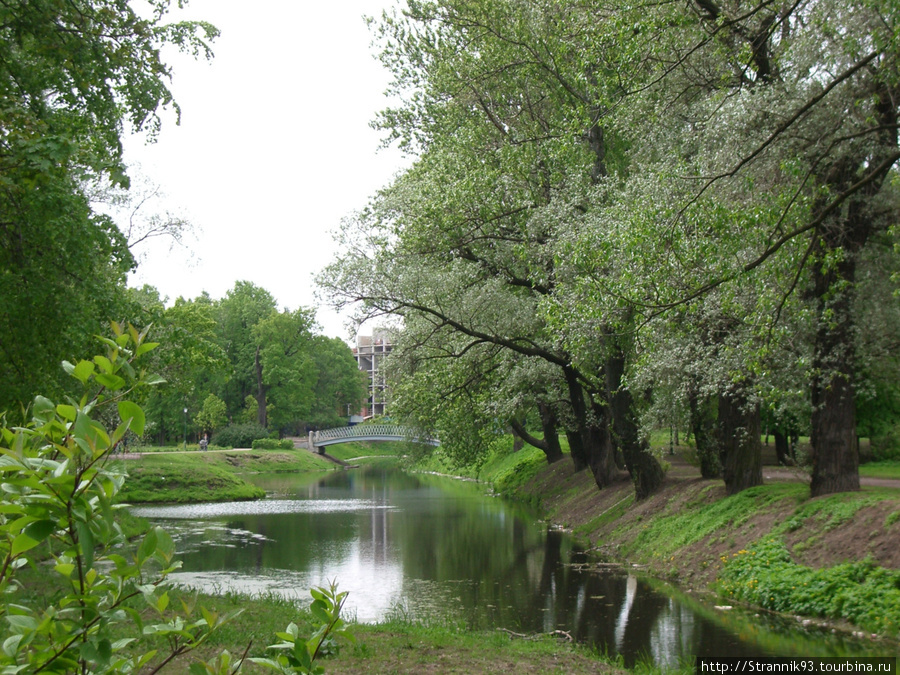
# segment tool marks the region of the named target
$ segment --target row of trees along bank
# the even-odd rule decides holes
[[[558,437],[565,433],[576,470],[590,468],[599,489],[609,484],[619,467],[629,470],[638,498],[656,491],[664,477],[658,459],[646,450],[644,427],[680,423],[692,430],[705,476],[722,476],[729,494],[762,483],[759,437],[763,416],[778,438],[809,433],[813,495],[859,489],[857,426],[885,419],[896,399],[898,309],[895,294],[900,88],[898,7],[887,0],[800,0],[793,2],[705,0],[665,3],[413,0],[373,23],[382,61],[393,75],[397,105],[382,112],[377,123],[388,139],[416,157],[414,164],[344,225],[341,241],[345,254],[318,279],[337,306],[354,306],[360,317],[402,316],[404,326],[393,354],[392,411],[443,439],[445,449],[459,462],[476,462],[501,427],[510,425],[554,461],[560,457]],[[528,418],[543,429],[542,438],[524,432]],[[857,412],[881,409],[876,419]]]

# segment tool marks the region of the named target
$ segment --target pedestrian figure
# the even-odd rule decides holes
[[[202,438],[199,442],[199,446],[201,451],[206,451],[208,447],[208,443],[207,436],[205,433]]]

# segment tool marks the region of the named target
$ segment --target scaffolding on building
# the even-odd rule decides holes
[[[388,404],[388,394],[384,379],[383,362],[386,356],[390,354],[393,347],[388,331],[377,330],[370,336],[357,335],[357,344],[353,351],[360,370],[366,374],[368,385],[368,398],[360,414],[364,419],[387,414]]]

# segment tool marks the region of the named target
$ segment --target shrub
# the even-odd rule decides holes
[[[758,542],[748,549],[732,554],[730,559],[723,556],[723,562],[727,561],[719,578],[724,592],[727,596],[753,603],[774,611],[848,620],[865,629],[896,637],[900,628],[900,571],[881,568],[869,560],[839,564],[830,568],[813,569],[794,563],[784,543],[775,537]]]
[[[287,438],[283,439],[261,438],[252,441],[252,449],[264,449],[268,450],[285,449],[294,449],[294,444],[292,440]]]
[[[260,425],[255,423],[244,423],[240,424],[233,424],[216,432],[211,440],[211,444],[229,448],[250,448],[255,440],[268,438],[268,433],[266,429]]]
[[[170,603],[167,575],[179,568],[173,540],[161,527],[151,528],[139,541],[131,541],[117,519],[116,498],[126,480],[118,462],[109,462],[129,431],[140,436],[145,430],[145,411],[127,397],[134,389],[163,381],[134,367],[137,360],[158,345],[145,340],[146,332],[112,323],[114,339],[100,338],[107,349],[92,359],[63,364],[66,371],[81,383],[85,392],[80,399],[58,404],[42,396],[35,397],[26,424],[13,426],[0,414],[0,462],[4,482],[0,497],[0,619],[5,629],[0,635],[0,671],[7,673],[32,672],[128,674],[159,671],[175,658],[203,645],[214,631],[240,610],[226,617],[190,602]],[[338,593],[335,581],[327,588],[311,589],[315,633],[306,638],[292,622],[273,647],[279,654],[273,659],[252,659],[289,675],[322,673],[321,658],[338,651],[337,637],[354,638],[340,615],[347,592]],[[196,661],[189,666],[191,674],[214,675],[239,673],[243,661],[223,651],[206,662]],[[21,581],[22,568],[36,568],[39,561],[50,562],[40,570],[42,591],[50,591],[36,599]],[[162,650],[153,649],[148,638],[161,638]]]
[[[135,388],[162,381],[135,368],[134,361],[157,346],[131,326],[125,329],[113,323],[114,339],[101,338],[107,349],[92,359],[63,364],[65,370],[83,385],[84,396],[59,404],[37,395],[30,410],[31,419],[23,426],[10,426],[0,417],[0,463],[5,487],[0,498],[0,621],[3,625],[0,671],[9,672],[133,673],[144,669],[156,654],[143,639],[152,634],[166,639],[169,652],[160,654],[163,663],[198,646],[226,619],[200,607],[169,606],[166,575],[177,568],[172,538],[161,528],[152,528],[132,547],[116,518],[115,498],[126,478],[117,464],[108,462],[129,431],[141,436],[145,429],[145,412],[127,397]],[[52,563],[41,570],[43,587],[53,589],[52,600],[34,601],[17,577],[18,571],[43,559]],[[135,637],[117,639],[122,630]]]
[[[871,460],[875,461],[900,460],[900,426],[894,425],[884,435],[877,437],[871,438]]]

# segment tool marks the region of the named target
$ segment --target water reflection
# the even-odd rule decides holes
[[[853,647],[832,641],[810,647],[805,636],[795,632],[788,641],[768,640],[771,629],[757,627],[746,636],[744,627],[726,626],[714,612],[660,591],[634,575],[585,573],[580,566],[588,560],[569,538],[469,484],[378,469],[335,473],[313,483],[285,475],[258,480],[273,496],[266,501],[137,508],[134,512],[164,524],[176,539],[184,570],[176,575],[177,581],[211,591],[232,590],[307,598],[309,588],[337,580],[342,590],[350,590],[347,608],[359,621],[377,621],[398,613],[414,619],[454,618],[474,628],[504,628],[529,633],[562,630],[607,652],[622,654],[628,666],[641,654],[661,665],[673,665],[688,656],[840,655]]]

